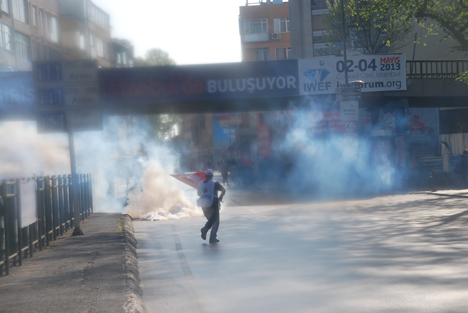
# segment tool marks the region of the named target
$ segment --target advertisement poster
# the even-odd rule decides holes
[[[258,136],[258,156],[261,158],[267,158],[271,157],[271,140],[270,127],[267,125],[260,125],[262,126],[258,126],[257,132]]]
[[[342,134],[346,135],[353,134],[357,132],[358,125],[356,121],[351,121],[341,120],[341,111],[326,112],[316,111],[310,111],[309,114],[310,127],[309,134],[313,136],[322,136],[326,137],[330,134]]]
[[[389,55],[368,55],[352,56],[347,59],[348,82],[359,80],[363,81],[364,85],[360,91],[365,92],[406,90],[406,54],[391,54]],[[298,60],[299,78],[299,89],[300,95],[309,95],[334,94],[337,88],[342,87],[345,83],[345,66],[343,58],[331,56],[325,56],[312,59],[302,59]]]
[[[21,199],[20,197],[21,205],[21,215],[20,226],[23,227],[29,226],[37,220],[36,192],[36,183],[34,180],[30,180],[26,182],[21,182],[20,189],[21,187]]]
[[[412,155],[436,155],[440,154],[439,131],[439,125],[438,108],[408,108],[405,113],[406,123],[406,140],[408,148],[408,152]]]
[[[222,126],[223,123],[222,120],[214,120],[213,123],[213,146],[215,154],[215,160],[219,160],[225,156],[230,150],[234,146],[236,139],[236,131],[235,127],[231,126]],[[229,155],[225,157],[230,157]]]

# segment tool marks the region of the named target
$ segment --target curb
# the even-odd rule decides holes
[[[124,264],[125,280],[124,287],[127,294],[127,300],[123,307],[126,313],[147,313],[147,309],[142,298],[143,292],[140,286],[140,282],[138,266],[138,259],[136,250],[137,242],[134,235],[133,220],[128,214],[123,214],[124,222]]]
[[[447,197],[464,198],[468,198],[468,196],[459,195],[455,194],[446,194],[430,192],[426,194],[432,195],[443,196]]]

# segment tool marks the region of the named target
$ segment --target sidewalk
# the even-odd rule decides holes
[[[9,276],[0,276],[0,312],[7,312],[123,312],[146,312],[142,299],[139,284],[135,242],[132,221],[127,215],[118,214],[94,213],[80,223],[84,236],[72,236],[72,230],[66,234],[34,254],[33,258],[23,258],[23,266],[11,268]],[[125,224],[125,239],[120,228],[123,220]]]

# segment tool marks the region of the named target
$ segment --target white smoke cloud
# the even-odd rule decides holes
[[[46,175],[60,175],[70,173],[70,157],[68,147],[68,138],[66,134],[37,134],[36,122],[4,122],[0,124],[0,155],[0,177],[3,179],[13,178],[30,177],[43,173]]]
[[[310,131],[322,118],[317,115],[313,118],[305,111],[296,111],[296,120],[293,126],[287,133],[284,140],[277,146],[277,152],[287,155],[290,159],[283,183],[283,187],[296,194],[302,194],[313,195],[316,199],[325,198],[329,199],[344,196],[365,195],[371,195],[394,188],[396,183],[393,162],[385,155],[378,155],[376,160],[372,141],[361,136],[334,135],[322,136],[311,135]]]
[[[107,212],[128,213],[134,217],[140,217],[154,220],[182,218],[202,215],[201,211],[195,205],[195,189],[188,187],[188,192],[184,192],[187,188],[171,176],[178,164],[176,155],[166,144],[158,143],[146,136],[145,125],[139,125],[139,130],[131,134],[122,133],[119,127],[121,118],[112,116],[108,124],[110,129],[103,131],[74,132],[77,173],[82,174],[92,173],[93,177],[93,195],[95,212]],[[68,134],[64,133],[48,134],[37,134],[36,122],[6,122],[0,124],[0,179],[69,174],[71,173]],[[142,143],[146,144],[147,156],[136,156],[137,147]],[[126,207],[127,191],[141,179],[143,190],[136,188],[130,194]]]

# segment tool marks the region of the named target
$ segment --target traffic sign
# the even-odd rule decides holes
[[[38,132],[42,133],[61,132],[67,132],[66,125],[66,117],[65,112],[61,111],[53,111],[51,112],[38,112],[37,117],[37,124]]]
[[[71,83],[77,83],[81,82],[88,83],[98,81],[98,71],[96,62],[92,60],[80,60],[76,61],[53,61],[35,62],[33,67],[35,83],[38,84]]]
[[[102,112],[94,109],[89,109],[87,110],[75,110],[66,112],[67,121],[67,125],[68,131],[83,131],[102,130]]]
[[[340,101],[340,119],[344,121],[348,120],[359,120],[359,102],[357,101]]]
[[[336,100],[339,101],[356,101],[361,100],[361,88],[357,86],[353,86],[351,87],[344,87],[336,88]]]
[[[38,113],[38,132],[44,132],[63,131],[96,130],[102,129],[102,114],[99,108],[100,102],[99,86],[97,64],[95,60],[81,60],[77,61],[69,61],[35,62],[33,66],[36,100],[36,106]]]
[[[59,86],[60,87],[45,87],[36,89],[36,96],[37,106],[40,108],[65,106],[64,91],[63,87]]]

